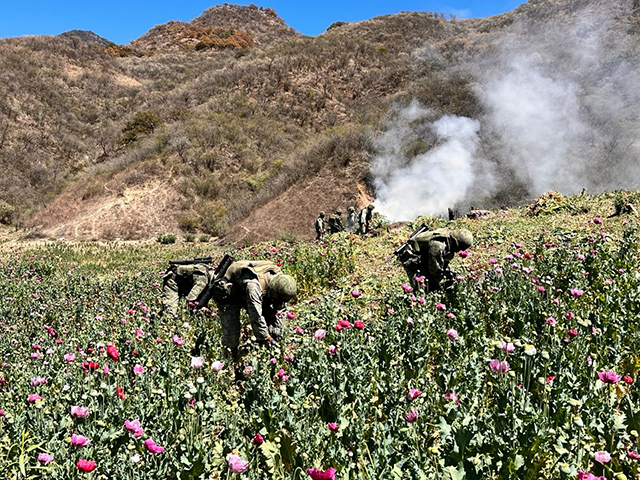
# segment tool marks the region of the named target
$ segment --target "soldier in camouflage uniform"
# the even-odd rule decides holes
[[[329,234],[333,234],[345,231],[344,225],[342,221],[342,211],[339,207],[329,219],[328,221],[329,229]]]
[[[322,242],[326,230],[325,229],[325,223],[324,221],[325,213],[324,211],[320,211],[318,217],[315,222],[316,240],[320,242]]]
[[[221,321],[223,354],[228,358],[235,359],[237,356],[241,333],[240,313],[242,309],[246,309],[250,319],[253,334],[258,341],[263,344],[273,344],[283,335],[285,326],[284,316],[276,314],[285,307],[285,303],[292,299],[296,295],[297,289],[296,282],[291,276],[283,274],[280,268],[272,262],[266,261],[252,261],[244,260],[232,263],[225,275],[225,279],[229,281],[231,290],[230,300],[219,303],[218,315]]]
[[[448,266],[456,253],[468,249],[473,243],[473,236],[470,231],[463,229],[458,230],[441,229],[418,234],[403,252],[399,258],[405,270],[414,289],[425,288],[427,292],[440,289],[440,282],[448,273]],[[420,280],[424,276],[424,288]]]
[[[358,216],[353,206],[349,206],[351,207],[348,207],[348,212],[346,220],[346,231],[351,232],[355,230],[356,225],[358,221]]]
[[[373,204],[369,204],[359,212],[358,219],[360,227],[360,233],[363,235],[367,234],[370,230],[374,206]]]
[[[199,299],[205,288],[214,276],[214,269],[210,264],[198,263],[197,264],[181,265],[171,265],[163,278],[163,296],[162,301],[164,312],[172,316],[177,316],[180,298],[186,298],[187,301],[195,304]]]

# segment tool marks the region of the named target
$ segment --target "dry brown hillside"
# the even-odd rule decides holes
[[[83,42],[81,37],[25,37],[0,41],[0,166],[5,174],[0,179],[0,221],[30,228],[33,236],[81,238],[148,238],[164,232],[202,232],[231,240],[284,236],[309,238],[317,211],[360,204],[374,196],[368,174],[370,162],[379,154],[376,139],[388,129],[393,112],[417,99],[433,118],[450,114],[479,119],[490,113],[480,100],[477,75],[498,55],[505,34],[531,30],[533,25],[561,25],[583,8],[613,13],[621,40],[610,42],[608,66],[633,61],[637,21],[631,0],[532,0],[510,13],[485,19],[452,19],[428,12],[405,12],[356,23],[336,24],[317,38],[304,37],[289,27],[268,7],[215,6],[190,22],[170,22],[156,27],[127,47]],[[482,129],[480,151],[506,179],[514,174],[505,166],[500,141],[494,130]],[[619,122],[592,112],[604,132],[621,132],[631,128],[634,104],[630,103]],[[528,192],[521,184],[494,192],[494,202],[520,201]],[[425,131],[424,139],[405,146],[405,154],[418,154],[438,145]],[[617,141],[603,146],[608,162],[623,150],[627,140],[617,136]],[[595,72],[589,80],[600,88],[611,88]]]

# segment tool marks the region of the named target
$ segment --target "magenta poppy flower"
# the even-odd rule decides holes
[[[252,443],[255,445],[261,445],[264,441],[263,437],[262,436],[259,432],[257,432],[252,440]]]
[[[462,258],[464,258],[468,257],[469,253],[468,251],[461,251],[457,254]]]
[[[334,355],[337,353],[337,347],[333,345],[329,345],[328,349],[329,353],[329,354]]]
[[[354,327],[358,329],[364,329],[365,327],[365,326],[364,322],[358,320],[354,322]]]
[[[361,296],[361,292],[355,290],[351,292],[351,295],[355,298],[357,298]]]
[[[591,473],[578,470],[577,480],[606,480],[606,477],[602,476],[601,477],[597,477]]]
[[[36,403],[37,401],[41,401],[43,400],[42,397],[37,394],[30,394],[28,397],[28,401],[31,403]]]
[[[597,372],[597,374],[600,380],[605,383],[612,384],[617,383],[622,377],[614,372],[609,370],[610,371]]]
[[[330,421],[327,425],[330,431],[334,432],[339,430],[339,428],[338,424],[331,422]]]
[[[569,329],[567,333],[570,338],[574,338],[578,336],[578,331],[574,329]]]
[[[286,315],[287,319],[295,319],[295,314],[291,312],[287,312]]]
[[[603,223],[602,219],[598,217],[594,217],[593,219],[593,223],[596,224],[601,224]]]
[[[141,375],[144,373],[144,369],[142,365],[136,364],[133,368],[133,373],[137,375]]]
[[[232,473],[242,473],[246,471],[249,466],[249,462],[234,454],[229,454],[226,458],[229,467]]]
[[[295,332],[298,334],[303,334],[305,330],[300,327],[296,327]]]
[[[632,384],[633,382],[633,378],[630,376],[624,376],[623,379],[624,382],[628,384]]]
[[[584,293],[584,291],[580,289],[570,289],[570,294],[574,297],[581,297]]]
[[[557,321],[554,317],[549,317],[545,320],[546,324],[554,326],[557,325],[558,322]]]
[[[161,453],[163,452],[165,448],[156,444],[153,440],[149,438],[144,442],[147,449],[152,453]]]
[[[47,464],[53,461],[54,457],[52,455],[43,452],[38,454],[37,460],[42,463]]]
[[[458,396],[454,393],[452,392],[448,392],[444,394],[444,397],[445,399],[453,401],[455,405],[459,405],[460,401]]]
[[[71,415],[76,417],[79,418],[84,418],[88,416],[89,411],[87,407],[73,406],[71,406],[70,411]]]
[[[635,460],[640,459],[640,454],[636,451],[628,451],[627,453],[628,457]]]
[[[81,448],[87,446],[91,441],[91,440],[81,435],[72,434],[71,439],[71,443],[73,446]]]
[[[408,293],[409,293],[413,291],[413,288],[409,285],[405,283],[402,283],[401,286],[404,291]]]
[[[449,339],[453,341],[455,341],[460,337],[455,329],[450,329],[446,331],[446,334]]]
[[[594,453],[594,460],[602,464],[608,463],[611,459],[611,458],[610,454],[606,451],[598,451]]]
[[[502,362],[497,359],[492,359],[490,362],[490,368],[495,372],[503,374],[509,371],[510,366],[509,365],[507,361],[502,361]]]
[[[412,423],[416,421],[418,417],[418,412],[414,409],[411,410],[411,411],[404,415],[405,420],[409,423]]]
[[[336,470],[331,467],[326,470],[322,470],[315,468],[307,468],[306,470],[308,474],[312,480],[334,480],[335,478]]]
[[[77,465],[78,469],[86,473],[93,471],[96,467],[96,462],[88,460],[82,458],[80,459],[79,459],[76,465]]]
[[[490,258],[489,261],[490,264],[494,264],[494,265],[498,263],[498,260],[493,258]]]
[[[423,392],[419,390],[415,389],[410,389],[407,395],[407,401],[410,402],[415,399],[419,397]]]
[[[172,338],[173,343],[178,346],[180,346],[184,345],[184,341],[177,335],[174,335]]]
[[[442,310],[446,310],[446,305],[442,303],[438,302],[436,306],[436,309],[440,311]]]

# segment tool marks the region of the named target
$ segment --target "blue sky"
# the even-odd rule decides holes
[[[120,44],[126,44],[142,35],[154,26],[173,20],[189,21],[198,16],[206,9],[217,4],[214,0],[17,0],[7,0],[2,3],[0,18],[0,38],[37,34],[55,35],[71,29],[90,30],[103,37]],[[509,11],[526,2],[522,0],[327,0],[320,1],[308,0],[255,0],[247,2],[227,2],[245,5],[252,3],[261,6],[273,8],[286,23],[301,33],[312,36],[320,34],[332,23],[338,21],[361,21],[380,15],[396,13],[403,11],[438,11],[466,18],[489,16]]]

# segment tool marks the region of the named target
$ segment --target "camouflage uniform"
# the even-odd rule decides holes
[[[222,328],[222,344],[226,356],[235,357],[240,342],[241,330],[240,314],[242,309],[246,309],[250,319],[253,334],[259,342],[270,342],[283,336],[285,325],[284,317],[276,314],[285,307],[285,301],[275,298],[273,293],[269,291],[269,285],[273,278],[282,273],[280,268],[272,262],[266,261],[250,261],[244,260],[235,262],[230,266],[225,277],[232,283],[232,294],[230,300],[219,305],[218,313]]]
[[[346,221],[346,231],[351,232],[355,230],[356,225],[358,221],[358,216],[355,211],[355,207],[349,207],[347,216]]]
[[[371,224],[372,217],[372,213],[374,208],[373,204],[370,204],[364,208],[359,212],[358,219],[360,227],[360,233],[363,235],[369,232]]]
[[[345,229],[341,216],[342,216],[342,210],[338,209],[328,220],[329,232],[331,234],[339,233],[344,231]]]
[[[315,222],[316,240],[321,242],[323,239],[325,232],[325,223],[324,221],[325,213],[321,211],[318,217]]]
[[[458,230],[440,229],[433,231],[425,232],[416,236],[402,254],[400,260],[414,289],[419,289],[423,286],[415,278],[425,276],[424,288],[428,291],[440,290],[440,283],[447,273],[449,264],[457,252],[464,250],[473,244],[473,236],[467,229]]]
[[[177,316],[180,298],[185,298],[189,302],[197,302],[199,297],[209,282],[214,276],[214,270],[212,266],[208,264],[193,264],[189,265],[172,265],[163,278],[163,296],[162,301],[164,310],[168,315]]]

